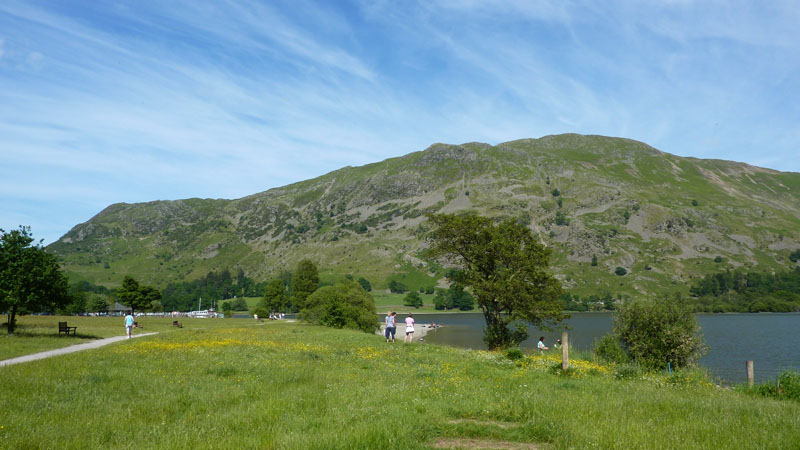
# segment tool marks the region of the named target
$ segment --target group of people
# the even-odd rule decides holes
[[[537,345],[538,349],[544,351],[550,350],[548,349],[550,348],[546,346],[544,342],[544,336],[541,336]],[[561,339],[558,339],[554,347],[557,348],[555,349],[561,348]]]
[[[385,336],[387,342],[394,342],[395,340],[396,329],[397,323],[396,312],[389,311],[385,319]],[[405,320],[406,325],[404,342],[413,342],[414,327],[415,321],[414,323],[413,315],[409,313]]]

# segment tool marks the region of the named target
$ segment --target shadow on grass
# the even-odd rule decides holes
[[[47,332],[45,333],[39,333],[31,331],[21,330],[17,329],[11,336],[19,338],[32,338],[61,339],[68,338],[86,340],[95,340],[102,339],[104,337],[96,335],[79,333],[67,335],[63,334]]]

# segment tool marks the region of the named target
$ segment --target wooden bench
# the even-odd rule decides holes
[[[177,321],[173,321],[173,326],[177,327],[182,328],[182,324],[181,323]]]
[[[59,330],[59,334],[64,333],[68,336],[71,332],[73,336],[74,335],[76,334],[77,326],[69,326],[68,327],[67,322],[58,322]]]

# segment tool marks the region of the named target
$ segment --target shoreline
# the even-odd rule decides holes
[[[416,324],[415,322],[414,329],[414,334],[413,339],[418,340],[426,336],[429,331],[433,331],[439,328],[439,325],[435,328],[430,328],[430,323],[426,323]],[[402,340],[405,336],[405,324],[400,324],[397,328],[395,336],[395,340]],[[377,331],[375,334],[385,338],[385,326],[383,323]]]

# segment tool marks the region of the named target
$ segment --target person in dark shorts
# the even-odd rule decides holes
[[[395,342],[396,324],[396,312],[388,312],[385,321],[385,336],[387,342]]]

